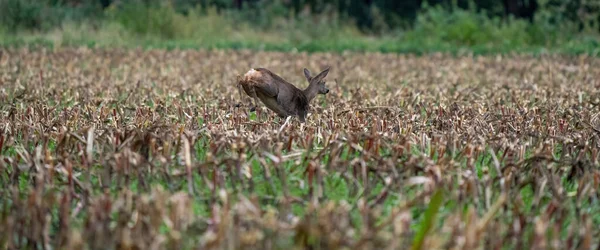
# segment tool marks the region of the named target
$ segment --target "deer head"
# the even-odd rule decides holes
[[[311,73],[308,69],[304,68],[304,74],[306,78],[309,83],[309,86],[303,91],[307,98],[309,102],[318,94],[324,94],[322,95],[328,94],[329,90],[325,85],[325,81],[324,79],[327,75],[330,69],[329,67],[324,70],[312,78]]]

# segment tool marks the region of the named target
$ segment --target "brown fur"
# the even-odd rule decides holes
[[[264,68],[255,68],[247,72],[238,82],[238,88],[241,86],[245,93],[256,101],[260,100],[268,108],[276,113],[283,118],[289,116],[298,116],[301,122],[304,122],[309,109],[310,98],[306,96],[307,90],[314,87],[312,81],[306,91],[301,90],[269,70]],[[324,76],[315,81],[316,82],[321,81]],[[251,107],[251,111],[256,107]],[[307,80],[311,81],[308,77]]]

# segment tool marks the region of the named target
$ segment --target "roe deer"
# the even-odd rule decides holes
[[[250,111],[254,111],[259,99],[268,108],[276,113],[279,117],[284,118],[297,115],[303,124],[309,108],[310,101],[318,94],[326,94],[330,91],[325,85],[324,79],[331,68],[328,67],[317,75],[313,77],[308,69],[304,68],[304,74],[310,85],[305,89],[301,90],[269,70],[264,68],[254,68],[248,71],[238,82],[238,90],[241,85],[245,93],[253,99],[255,103],[252,106]]]

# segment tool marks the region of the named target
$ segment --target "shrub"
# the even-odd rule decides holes
[[[167,4],[162,6],[158,6],[154,4],[148,4],[138,1],[132,1],[116,5],[111,6],[108,11],[109,17],[113,20],[121,24],[123,27],[132,32],[139,35],[153,35],[165,38],[175,38],[176,34],[175,30],[174,21],[177,14],[171,5]]]
[[[0,22],[4,28],[10,31],[14,31],[20,28],[31,29],[36,29],[40,28],[43,20],[41,18],[42,6],[35,4],[35,0],[0,0]]]
[[[20,30],[31,30],[46,31],[59,26],[66,21],[80,21],[84,20],[89,21],[97,19],[102,16],[100,5],[97,1],[92,0],[82,1],[76,5],[67,5],[61,1],[37,0],[0,0],[0,25],[5,30],[13,32]]]
[[[560,37],[556,35],[558,33],[557,26],[551,26],[541,20],[537,20],[532,23],[522,20],[510,17],[505,20],[503,20],[498,17],[490,17],[483,11],[478,12],[473,9],[468,10],[457,8],[451,11],[438,5],[433,7],[425,6],[423,12],[419,13],[413,29],[406,32],[405,39],[433,46],[439,45],[460,46],[497,46],[504,47],[543,46],[557,43]]]

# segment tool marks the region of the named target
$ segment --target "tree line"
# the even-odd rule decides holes
[[[105,9],[115,5],[136,3],[149,5],[169,3],[177,10],[185,13],[189,8],[197,6],[206,7],[214,7],[219,11],[255,11],[276,5],[279,14],[285,15],[298,14],[308,10],[312,13],[336,12],[340,17],[353,20],[360,28],[367,29],[372,28],[378,20],[391,28],[411,25],[424,5],[440,5],[446,8],[454,8],[473,9],[477,11],[484,11],[489,17],[507,19],[511,16],[515,18],[527,20],[533,22],[536,14],[542,11],[550,11],[556,23],[566,20],[578,23],[581,28],[590,26],[600,31],[600,1],[596,0],[0,0],[0,6],[8,16],[2,19],[6,22],[18,22],[26,19],[28,15],[35,15],[35,7],[29,7],[34,10],[25,11],[25,14],[12,14],[11,12],[25,8],[27,2],[37,6],[45,5],[49,7],[65,7],[69,8],[91,10],[95,8]],[[83,17],[95,16],[88,13]]]
[[[183,9],[197,5],[204,7],[213,6],[220,10],[227,9],[236,9],[241,10],[247,8],[252,9],[271,4],[281,4],[290,11],[297,14],[307,8],[314,13],[319,13],[329,9],[333,9],[343,16],[354,19],[360,27],[368,27],[372,26],[375,13],[371,10],[378,9],[377,13],[383,16],[386,22],[393,25],[397,20],[410,21],[414,19],[424,3],[430,5],[441,5],[447,7],[469,8],[469,4],[474,4],[477,10],[484,10],[492,16],[498,16],[507,17],[511,15],[517,18],[533,19],[535,13],[538,9],[538,0],[478,0],[474,1],[470,0],[353,0],[274,0],[175,0],[170,2],[180,9]],[[120,0],[99,0],[103,9]],[[137,0],[146,4],[153,4],[160,1],[155,0]],[[559,0],[552,4],[559,5],[563,2]],[[578,6],[575,0],[572,7]],[[72,0],[72,2],[83,2],[80,0]]]

